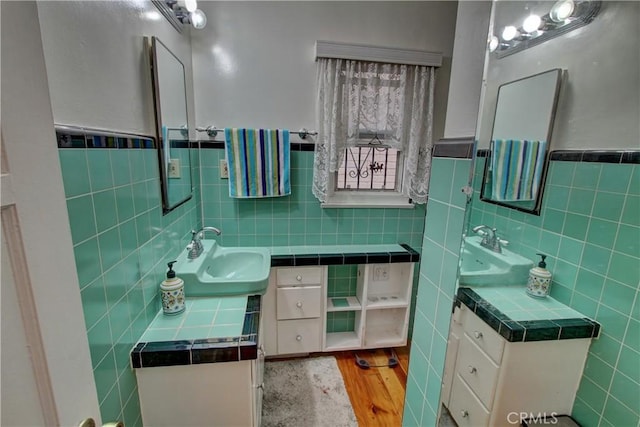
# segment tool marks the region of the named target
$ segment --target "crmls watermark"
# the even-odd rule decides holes
[[[539,413],[517,412],[510,412],[507,416],[507,421],[511,424],[516,424],[521,425],[523,421],[527,421],[527,424],[541,425],[548,424],[554,425],[558,423],[557,413],[555,412],[548,413],[544,412]]]

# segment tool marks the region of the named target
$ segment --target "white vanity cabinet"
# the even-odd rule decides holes
[[[264,312],[266,352],[268,356],[317,352],[322,351],[322,332],[324,309],[324,295],[326,284],[326,266],[312,266],[308,267],[284,267],[272,268],[270,278],[269,287],[265,296]]]
[[[263,385],[263,356],[259,355],[259,359],[233,362],[210,363],[194,365],[143,368],[136,370],[143,424],[147,426],[219,426],[223,427],[232,425],[252,427],[259,427],[261,414]]]
[[[354,295],[342,297],[327,297],[327,266],[291,267],[274,267],[271,271],[269,287],[263,300],[266,354],[270,356],[367,348],[376,348],[406,345],[413,279],[414,263],[409,262],[378,264],[358,264],[357,288]],[[353,330],[327,333],[327,313],[352,312],[354,317]]]
[[[519,342],[508,342],[467,307],[462,305],[454,311],[450,333],[448,350],[443,377],[442,400],[459,426],[489,426],[520,425],[520,413],[537,414],[570,414],[582,374],[591,338]]]

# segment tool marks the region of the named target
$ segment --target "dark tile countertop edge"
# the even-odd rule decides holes
[[[600,329],[600,324],[588,318],[577,318],[546,320],[515,321],[496,308],[488,301],[481,297],[470,288],[460,287],[457,292],[455,306],[465,305],[493,329],[509,342],[523,342],[588,338],[594,338],[598,336]]]
[[[226,362],[231,362],[257,359],[259,348],[262,344],[258,342],[258,336],[261,306],[261,295],[253,295],[248,297],[242,334],[238,337],[170,341],[158,342],[138,342],[131,352],[131,364],[133,368],[142,368]]]
[[[380,263],[420,262],[420,254],[407,244],[400,244],[406,251],[380,252],[344,253],[301,254],[281,255],[271,255],[271,267],[302,266],[331,265],[365,264]]]

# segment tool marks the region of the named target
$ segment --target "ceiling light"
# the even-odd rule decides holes
[[[505,41],[510,41],[519,36],[519,31],[513,26],[508,26],[506,27],[505,27],[502,33],[502,39]]]
[[[522,26],[523,30],[527,33],[531,33],[535,32],[539,29],[542,22],[540,16],[533,14],[527,17],[523,22]]]
[[[549,13],[549,17],[552,21],[557,22],[562,22],[569,18],[575,10],[575,4],[573,0],[558,0],[553,6]]]

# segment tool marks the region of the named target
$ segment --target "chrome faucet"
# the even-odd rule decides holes
[[[220,236],[221,232],[217,227],[204,227],[198,231],[192,230],[192,239],[190,243],[187,247],[188,252],[187,259],[195,259],[199,257],[203,251],[203,246],[201,240],[204,236],[204,232],[209,231],[214,233]]]
[[[484,225],[480,225],[473,228],[472,231],[477,234],[479,234],[482,238],[480,245],[493,251],[499,253],[503,252],[502,251],[501,245],[507,245],[509,242],[498,237],[496,233],[497,229]]]

